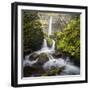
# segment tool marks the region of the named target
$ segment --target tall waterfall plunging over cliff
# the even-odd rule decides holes
[[[49,24],[48,35],[49,37],[52,33],[52,16],[50,16],[49,20]]]

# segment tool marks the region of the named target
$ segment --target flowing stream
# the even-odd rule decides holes
[[[80,73],[80,68],[76,66],[72,63],[71,62],[69,57],[65,58],[67,59],[59,58],[54,58],[52,54],[55,52],[55,42],[53,39],[53,44],[51,48],[50,49],[47,45],[47,42],[45,38],[43,41],[43,44],[41,50],[36,51],[35,53],[39,54],[43,53],[47,53],[48,55],[49,61],[47,61],[47,62],[43,64],[43,68],[44,70],[48,70],[52,68],[52,67],[56,67],[60,68],[61,67],[65,67],[64,70],[59,74],[62,75],[79,75]],[[26,66],[31,66],[36,63],[37,63],[38,59],[31,61],[30,62],[30,57],[29,59],[30,55],[33,55],[31,54],[26,56],[24,61],[23,64],[24,68]]]

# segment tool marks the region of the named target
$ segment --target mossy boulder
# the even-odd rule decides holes
[[[53,43],[52,39],[48,37],[47,39],[47,43],[48,47],[52,47]]]
[[[37,64],[38,63],[40,65],[42,65],[49,60],[48,54],[46,53],[41,53],[38,58]]]
[[[31,61],[36,60],[39,56],[39,54],[38,54],[34,52],[35,53],[32,53],[29,57],[30,62]]]

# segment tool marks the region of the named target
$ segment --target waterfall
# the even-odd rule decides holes
[[[47,42],[45,38],[43,41],[43,44],[42,48],[46,48],[47,46]]]
[[[52,38],[53,45],[52,43],[51,51],[55,51],[55,42]]]
[[[51,35],[52,31],[52,16],[50,16],[49,23],[49,25],[48,36]]]
[[[54,53],[55,49],[55,42],[56,41],[52,40],[53,44],[52,42],[52,47],[48,47],[47,42],[47,40],[45,38],[43,41],[43,44],[41,49],[37,51],[38,54],[43,53]]]

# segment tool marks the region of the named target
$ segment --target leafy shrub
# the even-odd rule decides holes
[[[56,50],[62,52],[64,52],[70,55],[70,56],[77,57],[79,60],[80,56],[80,18],[78,17],[70,21],[70,23],[68,23],[63,32],[57,32],[55,33],[56,39]]]

